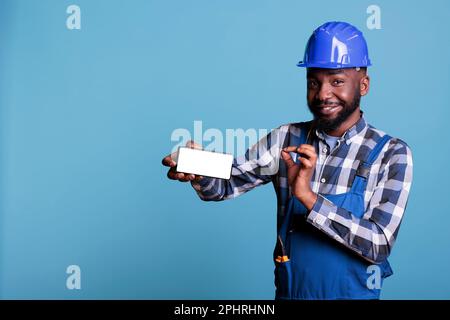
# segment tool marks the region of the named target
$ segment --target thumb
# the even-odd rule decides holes
[[[281,152],[281,156],[284,161],[285,161],[286,165],[288,168],[289,169],[294,166],[296,166],[296,165],[291,156],[289,152],[288,152],[283,149]]]
[[[186,147],[194,149],[202,149],[202,146],[199,144],[195,143],[195,141],[191,140],[190,140],[186,143]]]

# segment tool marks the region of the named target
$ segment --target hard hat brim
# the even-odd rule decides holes
[[[335,69],[349,68],[362,67],[367,67],[372,65],[370,61],[366,64],[344,64],[325,62],[313,62],[315,63],[309,62],[307,63],[302,61],[298,63],[297,64],[298,67],[310,68],[314,68]]]

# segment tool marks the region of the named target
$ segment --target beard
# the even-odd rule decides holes
[[[339,128],[341,124],[347,120],[350,116],[358,107],[360,103],[361,96],[358,91],[356,91],[352,101],[348,103],[338,98],[338,102],[331,102],[327,100],[323,101],[316,99],[310,104],[308,102],[309,111],[313,114],[316,128],[323,131],[327,132],[335,130]],[[319,108],[322,106],[335,106],[338,105],[342,106],[342,110],[333,118],[328,118],[324,117],[319,113],[317,108]]]

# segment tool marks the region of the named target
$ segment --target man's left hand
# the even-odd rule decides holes
[[[317,155],[313,146],[307,144],[303,144],[299,146],[290,146],[283,149],[281,155],[287,166],[288,170],[288,181],[294,195],[308,210],[308,211],[312,209],[317,199],[317,195],[312,190],[310,186],[312,176],[316,167]],[[294,152],[298,154],[300,165],[294,162],[289,152]]]

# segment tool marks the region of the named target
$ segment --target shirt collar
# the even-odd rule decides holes
[[[340,141],[345,141],[347,145],[351,143],[354,138],[355,137],[364,133],[368,125],[364,117],[363,111],[361,109],[360,114],[360,119],[350,128],[337,140]],[[321,130],[315,129],[315,132],[316,136],[322,140],[326,140],[324,134]]]

